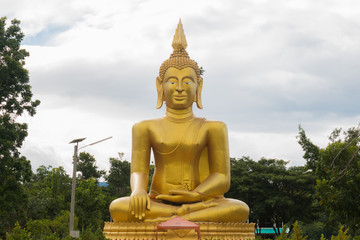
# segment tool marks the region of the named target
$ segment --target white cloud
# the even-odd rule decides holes
[[[359,121],[359,112],[354,103],[360,101],[358,78],[360,71],[356,64],[360,61],[359,39],[360,2],[354,0],[286,1],[253,0],[231,1],[183,1],[179,4],[162,0],[140,1],[80,1],[33,1],[15,0],[3,2],[0,15],[20,19],[26,36],[24,46],[31,54],[27,61],[34,93],[42,102],[37,115],[29,120],[29,136],[24,147],[24,154],[29,156],[37,162],[66,164],[72,153],[72,147],[67,143],[74,138],[88,136],[87,143],[112,135],[114,139],[90,148],[106,166],[108,157],[117,156],[117,152],[125,152],[130,160],[131,137],[130,132],[132,123],[144,119],[162,116],[164,110],[154,110],[156,100],[155,81],[159,66],[171,54],[171,43],[177,22],[181,16],[189,46],[189,55],[205,68],[203,96],[204,110],[196,110],[197,115],[226,122],[230,132],[231,153],[233,157],[248,155],[257,160],[260,156],[289,159],[294,165],[303,163],[301,150],[296,141],[298,123],[303,125],[309,136],[324,145],[332,129],[341,126],[356,126]]]

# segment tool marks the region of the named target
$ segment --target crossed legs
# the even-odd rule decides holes
[[[219,198],[215,198],[210,201],[187,204],[183,204],[179,206],[175,206],[156,201],[157,200],[151,200],[151,209],[146,211],[145,220],[143,221],[151,221],[156,222],[165,221],[176,215],[182,216],[185,219],[190,221],[211,222],[245,222],[249,214],[249,208],[246,203],[235,199]],[[110,213],[114,222],[137,222],[140,221],[130,214],[130,206],[129,208],[130,199],[128,196],[114,200],[110,205]]]

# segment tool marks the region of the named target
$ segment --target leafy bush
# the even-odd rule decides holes
[[[22,228],[17,221],[15,224],[15,226],[10,234],[8,232],[6,235],[6,240],[21,240],[25,239],[32,240],[31,235],[27,230]]]
[[[6,237],[7,240],[25,240],[23,239],[31,240],[40,239],[45,240],[49,240],[72,239],[68,236],[69,232],[69,211],[64,211],[57,216],[54,220],[45,219],[37,220],[30,220],[26,223],[26,227],[23,228],[17,223],[11,233],[8,233]],[[77,221],[75,218],[75,225]]]

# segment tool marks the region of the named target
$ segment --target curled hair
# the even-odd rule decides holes
[[[180,70],[189,67],[194,69],[197,76],[197,79],[200,79],[200,69],[196,61],[192,60],[189,56],[186,50],[182,49],[178,50],[174,50],[169,59],[165,60],[162,64],[159,71],[159,76],[161,79],[165,79],[164,78],[165,73],[168,68],[173,67]]]

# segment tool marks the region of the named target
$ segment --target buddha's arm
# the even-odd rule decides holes
[[[228,138],[227,129],[225,124],[221,122],[207,122],[208,126],[208,134],[207,138],[208,146],[208,156],[210,173],[208,177],[198,186],[193,190],[204,196],[212,197],[221,196],[229,190],[230,184],[230,166],[229,153]]]
[[[131,212],[136,218],[141,219],[145,216],[145,210],[150,208],[150,200],[147,191],[149,170],[150,154],[150,143],[147,124],[142,122],[134,125],[132,131],[132,151],[131,170],[131,174],[130,181],[132,193],[130,197],[130,204]]]

